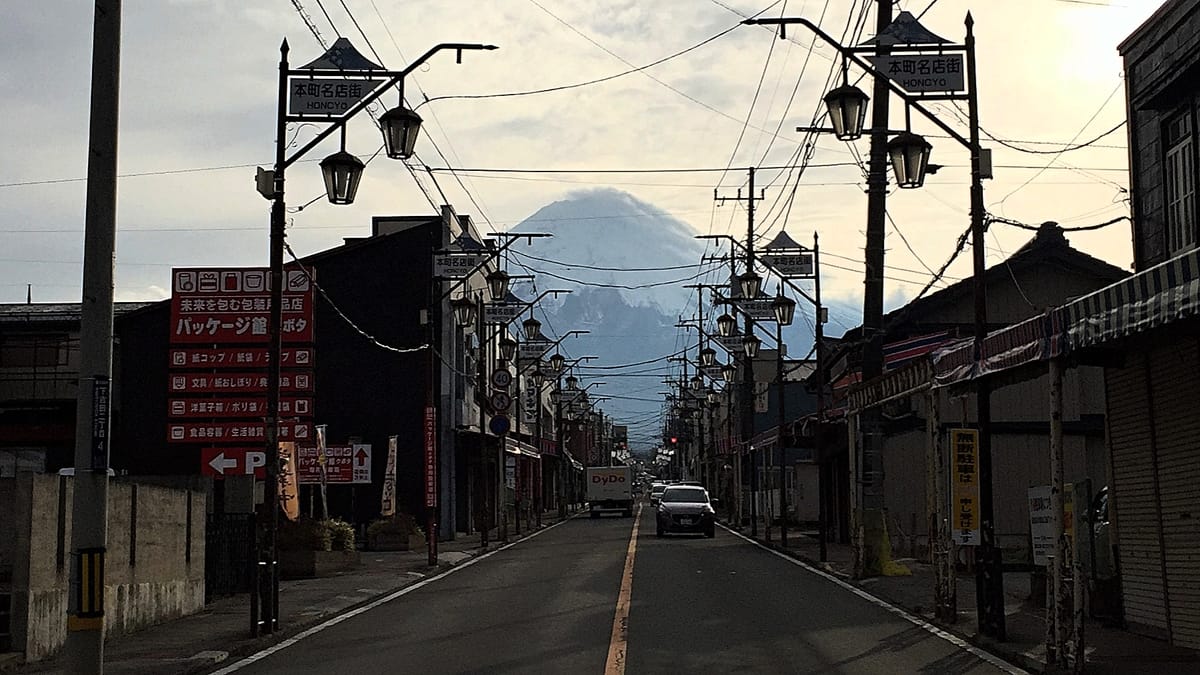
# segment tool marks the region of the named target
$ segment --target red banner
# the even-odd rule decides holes
[[[182,348],[170,350],[169,361],[171,369],[201,369],[266,368],[269,362],[269,350],[265,347],[231,347],[227,348]],[[300,367],[310,367],[313,363],[314,350],[309,347],[284,347],[281,351],[281,368]]]
[[[231,393],[235,394],[262,393],[267,392],[267,375],[263,373],[246,373],[240,372],[216,375],[210,374],[173,372],[169,376],[169,392],[174,393]],[[303,372],[285,372],[280,375],[280,390],[284,392],[308,392],[313,390],[313,375],[311,371]]]
[[[183,422],[168,424],[168,443],[241,443],[266,442],[266,424],[259,422],[224,422],[204,423]],[[312,424],[305,422],[296,423],[280,422],[278,441],[305,441],[312,438]]]
[[[428,508],[437,508],[437,492],[436,439],[437,432],[436,409],[431,406],[426,406],[424,412],[425,487],[425,503]]]
[[[188,399],[173,398],[168,401],[168,416],[174,418],[265,418],[267,414],[267,398],[259,397]],[[309,397],[301,398],[281,398],[279,405],[279,413],[281,417],[302,417],[311,418],[313,413],[313,399]]]

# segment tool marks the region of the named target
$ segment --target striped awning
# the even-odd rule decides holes
[[[985,340],[980,358],[975,358],[973,339],[960,340],[935,351],[932,356],[935,386],[946,386],[993,374],[1137,335],[1200,315],[1200,249],[1189,252],[1018,324],[990,333]]]

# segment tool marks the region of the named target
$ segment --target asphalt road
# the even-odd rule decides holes
[[[238,675],[325,673],[604,673],[618,651],[626,673],[717,673],[738,671],[772,673],[990,673],[1001,672],[953,644],[823,578],[719,529],[715,539],[683,537],[655,538],[653,512],[645,508],[637,538],[626,618],[618,604],[633,523],[629,518],[574,519],[375,608],[310,635],[237,670]]]

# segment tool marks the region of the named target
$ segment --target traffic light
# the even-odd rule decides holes
[[[673,436],[668,440],[670,440],[670,444],[673,446],[677,445],[678,441],[678,437]]]

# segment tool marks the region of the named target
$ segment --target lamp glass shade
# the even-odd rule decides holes
[[[541,322],[532,317],[531,317],[522,322],[522,326],[525,337],[529,341],[537,340],[540,334]]]
[[[701,364],[707,367],[714,365],[716,357],[716,351],[710,347],[706,347],[700,351]]]
[[[857,87],[848,84],[836,88],[828,92],[824,98],[835,135],[839,140],[850,141],[860,138],[863,133],[869,98],[867,94]]]
[[[464,327],[470,327],[473,323],[475,311],[475,302],[464,296],[451,301],[450,304],[457,322]]]
[[[364,163],[355,156],[343,150],[326,157],[321,161],[320,166],[323,176],[328,200],[334,204],[343,205],[353,203],[364,168]]]
[[[718,395],[716,391],[709,389],[706,394],[707,402],[711,405],[716,405],[718,401]]]
[[[777,323],[782,326],[790,325],[793,322],[796,304],[792,299],[781,294],[776,296],[772,303],[772,308],[774,311]]]
[[[556,353],[550,357],[549,362],[551,370],[555,373],[560,373],[565,365],[565,357],[558,353]]]
[[[507,297],[510,283],[510,276],[502,270],[496,270],[489,273],[486,277],[493,300],[499,302],[504,302]]]
[[[745,354],[749,359],[753,359],[757,357],[761,345],[761,341],[756,335],[751,334],[744,337],[743,345]]]
[[[578,378],[572,375],[566,378],[567,389],[573,391],[578,389]]]
[[[544,384],[545,380],[545,374],[540,368],[536,368],[533,372],[531,376],[533,380],[535,386],[540,390]]]
[[[727,382],[732,382],[736,375],[736,366],[731,362],[722,367],[722,377]]]
[[[736,325],[736,319],[729,314],[722,314],[717,320],[718,333],[723,337],[727,337],[731,335]]]
[[[379,123],[384,139],[385,152],[390,159],[408,159],[413,155],[422,120],[418,114],[402,106],[398,106],[387,111],[379,119]]]
[[[699,391],[703,386],[703,381],[702,376],[696,375],[691,378],[690,383],[692,390]]]
[[[738,276],[739,287],[743,298],[748,299],[753,299],[757,297],[761,289],[761,277],[751,269],[750,271]]]
[[[517,347],[518,346],[516,341],[506,335],[500,341],[500,350],[501,358],[506,361],[512,361],[515,355]]]
[[[903,189],[919,188],[923,185],[929,158],[932,147],[924,137],[908,132],[903,132],[888,142],[887,149],[892,165],[897,186]]]

